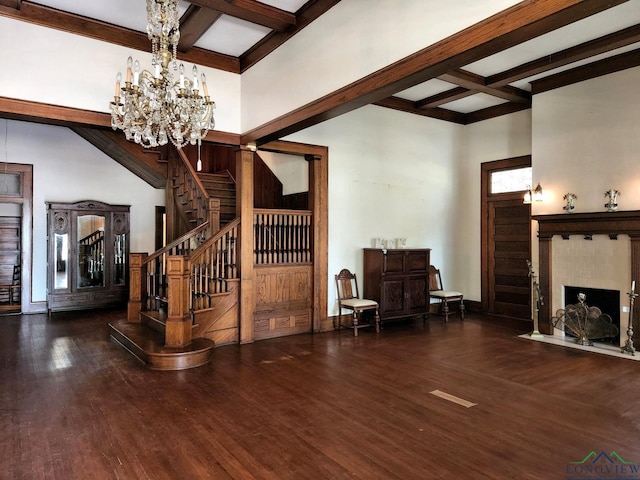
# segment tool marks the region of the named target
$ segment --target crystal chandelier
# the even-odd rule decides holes
[[[114,101],[110,103],[112,129],[122,129],[127,139],[139,144],[146,148],[164,145],[169,141],[179,149],[188,143],[200,145],[201,141],[214,126],[213,110],[216,104],[210,100],[204,72],[199,79],[197,67],[193,66],[193,77],[186,77],[183,63],[177,67],[176,53],[180,35],[179,24],[178,0],[147,0],[148,36],[152,43],[152,63],[154,74],[146,70],[141,71],[139,62],[128,58],[125,82],[121,87],[122,73],[117,74]],[[175,83],[169,70],[170,63],[174,71],[179,69],[179,79]]]

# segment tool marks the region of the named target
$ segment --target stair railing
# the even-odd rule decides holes
[[[287,264],[310,263],[312,259],[312,212],[305,210],[288,210],[254,209],[254,265],[279,264]]]
[[[240,219],[237,218],[224,227],[192,252],[188,260],[187,268],[190,273],[189,286],[190,296],[189,311],[193,313],[199,310],[211,308],[213,295],[227,292],[230,280],[239,279],[238,258],[238,238]]]
[[[166,281],[167,267],[167,258],[171,255],[188,256],[211,236],[211,231],[209,223],[205,222],[186,234],[178,238],[161,249],[150,255],[139,253],[131,253],[130,258],[130,295],[128,321],[137,321],[138,313],[142,310],[157,310],[167,296],[167,285]]]
[[[206,191],[196,172],[187,158],[182,149],[177,149],[171,164],[171,175],[174,194],[174,200],[178,209],[183,217],[191,227],[198,225],[206,221],[210,222],[215,231],[217,227],[212,220],[211,215],[210,200]]]

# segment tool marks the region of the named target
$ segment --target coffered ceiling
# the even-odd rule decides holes
[[[521,41],[512,38],[501,47],[494,42],[484,57],[442,72],[442,68],[435,69],[433,75],[416,76],[409,72],[413,80],[397,81],[383,89],[368,92],[368,96],[353,105],[372,103],[385,107],[462,124],[467,124],[529,108],[533,94],[609,73],[640,65],[640,0],[586,0],[565,15],[557,15],[552,21],[535,23],[526,28]],[[178,56],[186,61],[241,74],[337,4],[340,0],[195,0],[181,3],[181,37]],[[141,0],[41,0],[37,2],[17,0],[0,0],[0,14],[142,50],[148,50],[145,1]],[[298,125],[309,126],[308,120]],[[402,2],[397,2],[397,8],[402,8]]]

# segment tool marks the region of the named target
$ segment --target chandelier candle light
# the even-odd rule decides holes
[[[199,78],[197,68],[193,66],[191,79],[185,75],[184,64],[179,65],[179,80],[175,83],[169,69],[171,63],[173,69],[177,70],[176,52],[180,35],[179,26],[178,0],[147,0],[148,36],[152,43],[152,64],[155,73],[140,69],[139,61],[133,62],[132,56],[128,58],[125,82],[122,87],[122,73],[117,74],[114,100],[110,105],[113,130],[122,129],[127,140],[132,140],[146,148],[164,145],[169,141],[179,149],[188,143],[201,145],[201,141],[214,126],[213,112],[216,104],[210,99],[204,72]],[[201,166],[200,157],[197,164]]]

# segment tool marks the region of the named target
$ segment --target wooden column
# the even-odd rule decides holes
[[[326,148],[324,154],[305,155],[305,159],[309,162],[309,207],[312,211],[312,230],[313,274],[312,299],[313,297],[312,327],[314,332],[320,332],[322,324],[327,320],[327,307],[328,291],[327,287],[328,277],[328,155]]]
[[[146,302],[147,293],[146,288],[147,267],[144,262],[148,255],[147,253],[131,253],[129,256],[129,301],[127,307],[127,321],[140,323],[140,312],[142,309],[143,302]]]
[[[253,174],[253,158],[254,152],[243,146],[236,153],[237,195],[237,215],[240,219],[239,243],[240,251],[239,259],[240,277],[240,292],[239,296],[240,310],[239,328],[240,332],[240,344],[249,343],[254,341],[253,331],[255,303],[253,288],[254,265],[253,258],[253,207],[254,197]]]
[[[546,334],[553,334],[551,323],[551,314],[552,284],[552,263],[551,259],[552,249],[552,237],[548,236],[542,237],[539,236],[539,265],[538,280],[540,288],[540,293],[543,297],[538,317],[538,328],[541,333]]]
[[[191,340],[191,319],[189,313],[189,280],[188,261],[183,256],[169,255],[167,259],[167,287],[168,295],[167,316],[165,336],[165,345],[171,347],[180,347],[188,344]]]

